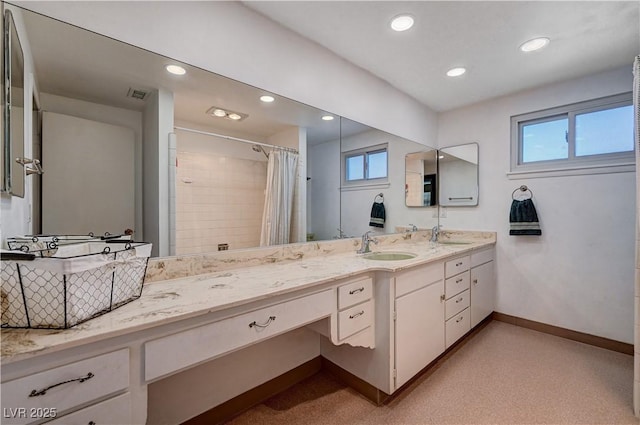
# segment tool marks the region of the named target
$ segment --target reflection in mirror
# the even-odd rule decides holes
[[[405,158],[405,205],[409,207],[416,207],[433,206],[437,205],[437,150],[433,149],[427,151],[415,152],[407,154]]]
[[[478,183],[478,143],[467,144],[439,149],[438,171],[439,181],[439,202],[441,206],[474,206],[478,205],[478,194],[479,190]]]
[[[340,187],[341,198],[340,205],[341,217],[340,221],[343,234],[350,237],[359,236],[370,230],[376,233],[395,233],[401,228],[405,228],[411,223],[422,229],[430,228],[437,224],[437,207],[426,209],[409,208],[405,204],[405,158],[408,153],[429,149],[424,145],[342,118],[341,123],[341,132],[340,161],[342,169]],[[365,168],[376,168],[369,180],[364,173],[364,178],[354,181],[349,179],[347,164],[354,155],[364,155]],[[375,226],[376,210],[381,211],[374,204],[382,200],[379,194],[382,194],[384,210],[384,220],[383,227]],[[380,164],[379,153],[381,149],[387,149],[386,164]],[[381,165],[385,165],[386,169],[381,171]],[[368,151],[374,154],[368,156]]]
[[[3,169],[5,173],[5,189],[15,196],[24,197],[24,166],[14,161],[24,157],[24,64],[24,56],[13,17],[11,11],[6,9],[4,19],[4,47],[5,92],[4,113],[5,130],[4,141],[4,158]]]
[[[322,119],[326,112],[173,60],[25,10],[21,11],[36,70],[38,94],[43,115],[42,138],[42,162],[46,172],[42,177],[42,233],[119,233],[132,228],[135,239],[154,242],[153,256],[212,252],[259,246],[265,197],[268,155],[283,148],[297,149],[299,156],[291,217],[290,242],[357,236],[369,229],[372,204],[378,193],[383,193],[387,219],[379,232],[396,232],[395,227],[412,223],[422,228],[432,227],[438,216],[425,209],[411,209],[404,206],[404,160],[406,153],[424,150],[424,146],[333,115],[333,120]],[[374,173],[373,186],[344,185],[341,180],[341,164],[345,152],[386,144],[389,155],[373,155],[373,160],[386,157],[387,178]],[[182,66],[187,72],[180,76],[167,73],[165,67],[170,64]],[[81,129],[86,136],[70,138],[68,133]],[[55,175],[79,187],[55,183]],[[271,103],[260,100],[265,94],[275,98]],[[70,197],[64,204],[59,202],[64,193]]]
[[[156,242],[166,236],[168,249],[156,251],[155,255],[198,253],[259,246],[267,175],[267,157],[272,151],[290,148],[299,152],[292,220],[290,242],[331,238],[340,226],[339,202],[326,202],[334,217],[311,209],[325,184],[333,178],[329,170],[339,169],[340,119],[324,120],[325,112],[238,82],[25,10],[20,9],[34,58],[43,118],[42,141],[42,161],[47,171],[42,177],[42,212],[44,233],[120,233],[129,228],[134,230],[134,239]],[[181,65],[187,73],[178,77],[164,71],[167,64]],[[330,223],[331,233],[316,232],[315,220]],[[308,159],[309,155],[320,155],[323,159],[313,170]],[[67,195],[77,208],[69,209],[58,201]],[[322,156],[322,150],[336,143],[335,155]],[[80,184],[72,190],[55,178]],[[265,94],[274,97],[272,102],[260,101]],[[80,129],[84,137],[68,137]],[[108,209],[117,206],[117,213]]]

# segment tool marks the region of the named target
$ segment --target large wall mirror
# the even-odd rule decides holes
[[[24,55],[11,10],[4,10],[4,28],[3,41],[4,45],[3,64],[4,75],[3,80],[4,94],[3,109],[4,135],[3,133],[2,190],[10,193],[15,196],[24,197],[25,189],[24,182],[25,174],[23,165],[16,161],[16,157],[20,159],[24,157],[25,130],[24,125],[24,90],[25,86],[24,69]]]
[[[274,151],[295,151],[299,153],[290,242],[318,241],[359,235],[368,230],[389,233],[411,223],[427,228],[437,221],[437,214],[425,214],[404,206],[404,158],[407,153],[428,147],[280,96],[25,10],[19,9],[34,59],[42,120],[42,164],[47,173],[42,175],[42,233],[84,234],[133,230],[135,239],[148,239],[148,228],[169,232],[171,254],[181,255],[260,246],[268,163]],[[345,189],[340,172],[345,152],[373,145],[387,144],[388,177],[384,183]],[[369,227],[372,202],[382,192],[388,216],[383,228]],[[168,73],[165,65],[179,65],[187,71],[182,76]],[[167,200],[148,195],[159,191],[170,180]],[[167,224],[158,219],[165,201],[169,203]],[[167,142],[162,136],[164,130],[172,134]],[[75,199],[74,215],[67,208]]]

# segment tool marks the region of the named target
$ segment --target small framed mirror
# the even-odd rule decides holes
[[[448,207],[455,206],[478,206],[479,181],[478,166],[478,143],[471,143],[462,145],[443,148],[439,150],[438,159],[439,193],[439,205]]]
[[[410,153],[405,156],[405,205],[409,207],[428,207],[437,205],[437,176],[438,172],[437,167],[437,150],[431,149],[418,152]]]
[[[7,9],[4,13],[4,54],[3,58],[4,70],[3,80],[4,88],[4,103],[3,120],[4,128],[2,152],[2,190],[18,197],[24,197],[24,182],[25,176],[24,165],[16,162],[16,158],[20,159],[24,157],[24,140],[25,135],[24,122],[24,58],[13,16]]]

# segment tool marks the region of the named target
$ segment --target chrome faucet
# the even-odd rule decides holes
[[[434,243],[438,241],[438,237],[440,232],[441,225],[437,225],[432,228],[432,235],[430,241],[430,242],[434,242]]]
[[[368,231],[363,234],[361,244],[361,248],[356,252],[359,254],[363,254],[368,253],[370,252],[369,243],[372,242],[377,245],[378,241],[377,240],[372,238],[369,235],[373,232],[369,231]]]

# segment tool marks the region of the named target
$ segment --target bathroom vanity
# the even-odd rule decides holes
[[[443,239],[438,245],[428,242],[429,231],[406,234],[380,236],[376,251],[412,252],[413,258],[391,261],[370,259],[355,253],[359,240],[346,240],[243,251],[230,262],[231,253],[220,254],[225,258],[188,257],[152,260],[142,297],[114,311],[67,330],[2,329],[2,394],[3,424],[53,423],[145,423],[147,419],[147,385],[219,358],[240,355],[245,348],[304,327],[320,334],[320,355],[385,394],[392,394],[493,311],[494,288],[493,273],[495,233],[468,232],[463,242]],[[184,275],[195,267],[205,274]]]

